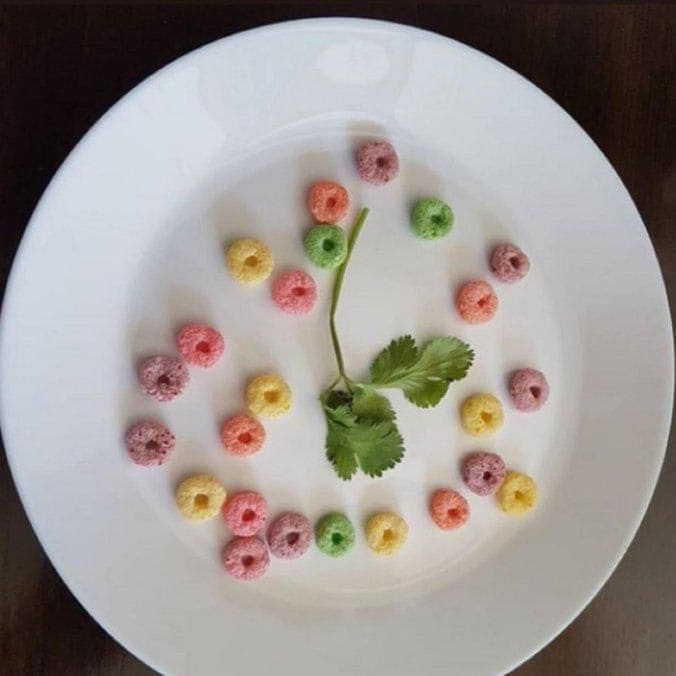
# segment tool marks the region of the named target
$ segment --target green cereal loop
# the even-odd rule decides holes
[[[354,544],[355,536],[355,532],[351,523],[347,517],[340,513],[330,513],[323,516],[317,523],[315,527],[315,535],[317,546],[321,552],[335,558],[343,556],[348,553]]]
[[[413,208],[411,216],[411,225],[416,235],[421,238],[431,240],[439,238],[449,233],[453,225],[454,219],[454,215],[449,205],[437,198],[425,198],[417,201]]]
[[[304,249],[311,262],[318,267],[326,269],[334,269],[343,263],[347,254],[347,239],[343,230],[338,226],[327,224],[319,224],[311,229],[304,238]]]

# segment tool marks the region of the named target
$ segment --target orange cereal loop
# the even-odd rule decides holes
[[[307,205],[310,212],[317,222],[322,223],[334,224],[346,216],[350,203],[349,196],[347,190],[342,186],[334,182],[326,181],[321,181],[312,185],[307,196]]]
[[[235,456],[248,456],[256,453],[261,449],[265,440],[265,431],[262,425],[254,417],[244,414],[240,414],[232,417],[225,421],[221,429],[221,437],[222,443],[226,451]]]
[[[430,515],[437,527],[443,530],[453,530],[459,528],[465,524],[469,517],[469,506],[465,498],[459,493],[451,489],[439,489],[432,496],[429,507]]]

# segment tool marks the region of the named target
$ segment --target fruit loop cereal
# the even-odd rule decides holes
[[[490,259],[490,268],[497,279],[506,283],[514,283],[524,278],[529,271],[530,267],[530,261],[526,254],[518,247],[514,245],[506,243],[496,246],[493,250]]]
[[[282,559],[296,559],[303,555],[308,549],[310,545],[312,530],[310,522],[305,516],[295,513],[286,513],[277,517],[271,524],[268,530],[268,543],[271,553],[276,557]]]
[[[341,557],[348,553],[354,544],[355,536],[355,531],[350,521],[345,515],[338,513],[329,513],[322,517],[317,523],[315,527],[315,537],[318,548],[323,553],[335,558]]]
[[[538,410],[546,403],[549,393],[549,387],[546,379],[543,373],[535,369],[529,368],[514,371],[510,376],[508,388],[511,401],[514,407],[518,410],[524,412],[532,412]]]
[[[233,278],[241,284],[255,284],[264,280],[271,274],[274,264],[272,255],[268,247],[261,242],[254,239],[240,239],[231,243],[226,252],[226,264]]]
[[[464,430],[469,434],[473,436],[484,436],[494,433],[502,425],[503,419],[503,410],[500,401],[492,395],[488,394],[476,394],[467,398],[463,403],[461,407],[461,423]]]
[[[496,495],[500,509],[510,515],[519,515],[528,511],[534,507],[538,499],[537,488],[534,480],[530,477],[524,474],[513,471],[509,471],[506,476]]]
[[[284,380],[273,374],[265,374],[255,378],[247,384],[246,395],[248,407],[255,415],[266,417],[281,417],[291,410],[292,398],[291,390]]]
[[[469,517],[469,506],[465,498],[456,491],[449,489],[439,489],[433,494],[429,508],[432,519],[437,526],[443,530],[451,530],[459,528],[465,524]]]
[[[225,421],[221,429],[221,440],[224,447],[230,454],[238,456],[248,456],[256,453],[262,448],[266,435],[263,426],[255,419],[249,415],[241,414],[232,417]]]
[[[365,181],[375,185],[383,185],[391,181],[399,174],[399,158],[393,146],[388,141],[367,141],[359,146],[356,156],[358,174]]]
[[[471,324],[485,323],[491,319],[496,313],[498,306],[498,299],[491,286],[486,282],[482,280],[472,280],[463,284],[458,291],[455,300],[456,309],[463,320]]]
[[[188,364],[205,368],[212,367],[218,360],[224,351],[224,342],[220,333],[211,327],[203,324],[191,324],[183,327],[177,335],[176,342],[179,353]]]
[[[129,429],[126,435],[126,445],[130,456],[134,463],[143,466],[158,466],[166,462],[175,447],[175,437],[167,428],[157,422],[145,421],[136,424]]]
[[[474,493],[481,496],[490,495],[496,491],[504,479],[506,472],[505,464],[500,456],[494,453],[486,452],[474,452],[467,456],[463,462],[462,467],[462,474],[463,480],[469,489]]]
[[[312,185],[308,193],[307,200],[307,205],[310,212],[318,223],[325,223],[334,224],[341,220],[346,215],[350,205],[349,195],[346,189],[342,186],[336,183],[328,181],[321,181]]]
[[[163,356],[155,356],[142,362],[138,370],[138,376],[141,387],[145,393],[157,400],[163,402],[170,401],[182,393],[188,384],[189,380],[189,373],[187,368],[181,360],[175,357]]]
[[[244,536],[253,536],[266,525],[268,508],[265,499],[260,495],[252,491],[244,491],[229,497],[223,505],[222,514],[227,525],[235,535]]]
[[[257,537],[235,537],[226,544],[222,552],[222,561],[227,573],[238,580],[249,581],[259,578],[266,572],[269,564],[269,556],[265,543]]]
[[[194,475],[181,482],[177,488],[175,498],[178,509],[185,518],[192,521],[203,521],[215,517],[221,509],[226,497],[226,491],[217,480],[208,475]]]
[[[420,238],[430,240],[437,239],[449,233],[452,227],[454,219],[454,215],[449,205],[437,198],[425,198],[417,201],[414,206],[411,215],[411,225],[415,234]]]
[[[342,264],[347,254],[347,239],[345,233],[339,226],[321,224],[310,229],[304,239],[304,247],[306,254],[312,263],[320,268],[329,269],[335,268]]]
[[[377,514],[371,517],[367,522],[365,528],[366,537],[368,545],[375,554],[383,556],[391,556],[403,546],[406,541],[408,534],[408,526],[405,520],[396,514],[387,512]]]
[[[296,315],[307,314],[313,309],[317,298],[317,293],[315,281],[310,275],[301,270],[292,270],[279,275],[273,283],[271,292],[273,301],[278,308],[287,313]]]

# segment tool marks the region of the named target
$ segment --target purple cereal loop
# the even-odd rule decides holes
[[[529,272],[530,266],[530,262],[528,256],[518,247],[512,244],[504,243],[495,247],[492,252],[490,259],[490,267],[496,278],[505,283],[514,283],[522,279]]]
[[[187,368],[181,360],[175,357],[163,356],[154,356],[142,362],[138,370],[138,376],[141,387],[145,393],[162,402],[170,401],[182,393],[189,382],[189,373]]]
[[[297,559],[306,552],[310,545],[312,534],[312,528],[308,519],[301,514],[293,513],[286,513],[277,517],[271,524],[268,530],[268,543],[271,553],[276,557],[282,559]]]
[[[474,493],[481,496],[490,495],[496,492],[505,477],[506,471],[505,464],[500,456],[494,453],[486,452],[474,452],[466,457],[462,465],[462,474],[463,480],[469,489]]]
[[[360,177],[365,181],[375,185],[383,185],[394,179],[399,171],[399,161],[398,156],[394,148],[389,142],[383,140],[362,143],[357,150],[356,156],[357,170]]]
[[[172,433],[165,427],[158,423],[150,421],[143,421],[134,425],[127,431],[125,439],[128,452],[134,463],[143,466],[155,466],[162,465],[168,458],[175,446],[175,439]]]
[[[510,377],[508,386],[510,398],[514,407],[518,410],[524,412],[532,412],[538,410],[546,403],[549,393],[549,386],[543,373],[535,369],[529,368],[515,370]]]

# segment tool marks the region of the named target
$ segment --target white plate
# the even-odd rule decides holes
[[[12,471],[32,523],[56,568],[84,606],[120,642],[158,670],[179,675],[223,672],[329,674],[490,673],[510,669],[550,640],[591,599],[624,552],[649,502],[664,452],[673,390],[673,348],[665,292],[650,242],[628,194],[602,154],[567,114],[520,76],[467,46],[411,28],[357,20],[317,20],[272,26],[224,39],[184,57],[144,82],[112,109],[71,153],[35,211],[14,267],[5,300],[2,330],[2,422]],[[309,222],[302,199],[310,180],[333,176],[349,188],[355,207],[369,206],[372,211],[350,266],[338,319],[350,371],[362,374],[377,351],[395,336],[457,334],[476,347],[477,365],[435,410],[422,411],[394,396],[408,450],[404,463],[379,480],[338,481],[323,455],[324,425],[315,397],[335,373],[325,321],[331,275],[315,271],[322,301],[308,318],[289,318],[271,308],[267,284],[246,290],[232,282],[222,264],[222,246],[235,236],[258,235],[271,245],[280,268],[306,264],[299,239]],[[178,518],[171,499],[176,480],[194,470],[213,472],[228,486],[260,488],[275,511],[294,507],[315,518],[328,509],[342,509],[359,525],[373,509],[393,508],[412,526],[408,546],[398,557],[383,561],[371,556],[361,534],[351,556],[333,561],[313,550],[299,562],[272,562],[267,578],[248,586],[231,581],[220,568],[218,552],[228,535],[221,521],[195,527]],[[435,530],[425,513],[429,492],[437,485],[461,486],[457,461],[477,444],[458,430],[457,405],[471,391],[491,390],[506,400],[505,374],[519,364],[545,370],[553,389],[549,404],[538,414],[523,415],[508,407],[506,423],[498,435],[478,445],[501,452],[510,466],[536,476],[542,495],[540,507],[522,519],[507,518],[487,499],[469,496],[473,516],[465,530],[450,534]],[[175,327],[191,319],[210,321],[226,335],[228,353],[215,369],[196,373],[185,396],[165,406],[139,394],[133,367],[142,355],[172,351]],[[268,424],[269,445],[250,461],[225,457],[218,443],[218,422],[243,407],[242,387],[251,374],[272,368],[284,374],[295,392],[293,415]],[[452,311],[452,290],[467,277],[486,276],[489,245],[504,238],[520,243],[533,259],[532,273],[517,286],[496,285],[501,305],[496,320],[485,326],[464,326]],[[163,468],[141,469],[127,459],[121,438],[130,421],[148,414],[168,423],[179,439],[176,455]],[[356,141],[374,135],[391,138],[401,152],[400,178],[382,189],[358,181],[351,157]],[[453,204],[457,221],[451,236],[437,243],[420,242],[408,231],[407,214],[413,198],[437,194]]]

